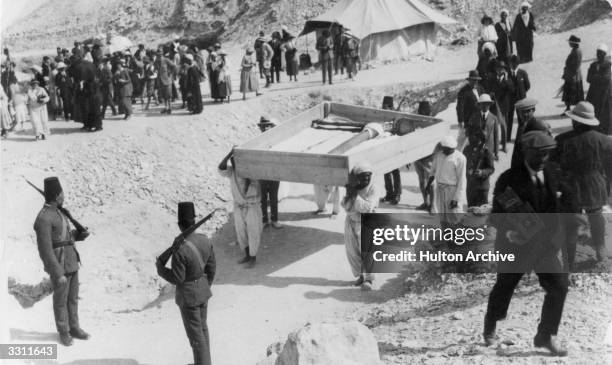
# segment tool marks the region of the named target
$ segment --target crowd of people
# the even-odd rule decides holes
[[[152,102],[163,107],[161,114],[172,114],[174,101],[182,102],[180,108],[197,115],[203,111],[202,85],[207,80],[212,102],[229,102],[232,94],[232,74],[227,55],[218,42],[203,51],[193,44],[181,44],[179,39],[148,49],[141,43],[133,51],[128,47],[111,51],[113,47],[101,39],[93,39],[85,43],[76,41],[72,49],[58,47],[54,57],[44,56],[41,65],[33,65],[29,68],[30,80],[18,82],[15,71],[16,63],[10,56],[8,49],[4,49],[2,64],[2,91],[0,95],[2,123],[2,137],[6,137],[10,131],[25,129],[28,120],[32,123],[35,140],[44,140],[51,134],[48,122],[62,119],[83,123],[83,131],[97,132],[103,129],[102,121],[106,118],[108,108],[113,116],[121,114],[126,121],[133,115],[133,107],[139,103],[144,111],[149,110]],[[239,91],[245,100],[247,93],[254,92],[256,96],[261,95],[260,79],[265,79],[265,87],[281,82],[281,71],[285,70],[290,81],[297,81],[299,66],[298,54],[294,36],[283,26],[281,31],[273,31],[269,40],[261,30],[252,47],[248,47],[240,63]],[[353,48],[346,54],[355,55],[358,44],[353,37],[351,42],[340,28],[338,35],[338,44],[350,44]],[[350,77],[357,72],[350,66],[346,66]],[[344,71],[343,62],[337,62],[336,67]]]
[[[518,267],[499,263],[497,279],[491,292],[484,321],[483,335],[486,346],[497,344],[496,323],[505,317],[515,288],[524,274],[535,270],[546,293],[534,345],[548,349],[555,356],[565,356],[568,352],[556,339],[568,290],[569,272],[575,269],[575,251],[582,214],[587,214],[597,262],[607,262],[603,208],[608,202],[612,176],[612,90],[610,54],[606,44],[599,45],[587,76],[589,87],[585,97],[581,72],[580,38],[574,35],[567,39],[571,49],[562,74],[564,115],[572,120],[572,129],[555,137],[548,123],[534,115],[538,101],[530,97],[531,79],[519,65],[533,61],[533,34],[536,25],[528,3],[523,3],[513,25],[508,19],[509,11],[502,10],[498,24],[489,17],[483,17],[476,70],[469,71],[467,82],[458,92],[456,112],[460,135],[443,137],[431,155],[414,162],[424,203],[419,208],[438,213],[442,228],[459,228],[466,208],[491,205],[491,222],[497,229],[495,250],[516,255]],[[206,57],[199,49],[174,43],[152,50],[140,45],[134,55],[125,51],[106,54],[102,49],[76,44],[71,52],[60,48],[54,62],[47,57],[25,91],[11,75],[12,61],[3,63],[2,118],[14,118],[17,125],[30,114],[38,138],[48,137],[48,116],[82,121],[85,130],[100,131],[107,106],[129,119],[137,100],[148,110],[151,99],[164,104],[162,114],[172,114],[172,101],[181,95],[184,106],[192,113],[202,112],[201,80],[208,79],[213,101],[229,101],[232,89],[226,55],[219,43],[210,48]],[[185,201],[178,206],[179,235],[172,248],[155,262],[160,276],[177,286],[176,297],[197,364],[210,364],[210,348],[206,317],[216,266],[212,244],[204,237],[193,233],[195,204]],[[45,204],[35,224],[41,258],[56,287],[62,286],[53,297],[56,321],[62,344],[72,345],[72,338],[90,338],[79,326],[76,306],[78,289],[78,258],[73,241],[86,239],[87,233],[72,231],[61,207],[64,197],[58,178],[45,179]],[[329,197],[333,202],[332,218],[341,206],[345,209],[344,236],[347,260],[355,279],[354,285],[366,291],[373,289],[374,275],[363,262],[361,248],[361,214],[374,212],[380,203],[398,204],[402,190],[399,169],[385,175],[386,196],[379,200],[373,180],[373,167],[362,161],[352,166],[342,200],[337,186],[315,186],[316,214],[326,213]],[[219,173],[229,179],[234,208],[234,222],[238,244],[245,254],[237,263],[255,268],[263,227],[283,228],[278,221],[278,181],[256,181],[237,175],[233,149],[218,164]],[[279,81],[283,65],[290,80],[297,81],[298,59],[292,36],[284,28],[267,39],[261,32],[253,47],[248,47],[241,62],[240,91],[245,99],[247,92],[260,93],[259,80],[265,78],[266,86]],[[332,83],[332,72],[346,68],[349,78],[355,77],[358,61],[358,46],[340,25],[323,31],[317,42],[323,83]],[[543,222],[542,232],[528,238],[508,221],[508,213],[535,213]],[[489,201],[491,181],[501,154],[515,137],[511,163],[494,184],[493,201]],[[60,264],[52,251],[63,247],[70,256]],[[264,117],[257,124],[263,133],[276,125]],[[421,101],[418,114],[431,115],[431,104]],[[384,97],[382,109],[395,109],[393,97]],[[524,211],[518,211],[507,202],[519,202]],[[172,256],[172,270],[165,266]],[[518,125],[513,136],[515,113]],[[564,263],[556,259],[561,250]]]

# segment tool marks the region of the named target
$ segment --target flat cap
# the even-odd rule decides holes
[[[530,98],[525,98],[516,102],[515,107],[516,110],[521,110],[535,108],[536,104],[537,104],[537,100]]]
[[[547,133],[543,131],[531,131],[524,134],[521,139],[521,148],[526,149],[536,149],[538,150],[555,148],[556,144],[555,140]]]

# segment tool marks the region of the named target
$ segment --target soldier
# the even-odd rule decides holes
[[[557,331],[559,326],[568,289],[568,276],[557,257],[562,244],[554,237],[561,227],[558,213],[557,182],[551,169],[547,163],[550,151],[555,148],[555,140],[544,131],[529,131],[522,136],[523,163],[515,165],[501,175],[495,185],[491,222],[497,229],[495,248],[501,253],[514,255],[515,261],[498,261],[498,272],[496,282],[490,294],[484,322],[483,336],[487,346],[494,346],[497,341],[495,333],[497,321],[505,318],[514,290],[524,274],[533,271],[538,275],[540,284],[546,292],[537,333],[534,339],[534,346],[547,348],[554,356],[567,356],[567,351],[556,340]],[[519,232],[520,227],[528,228]],[[527,226],[527,221],[532,224]]]
[[[62,212],[61,208],[64,201],[64,193],[57,177],[49,177],[44,180],[44,188],[45,204],[35,220],[34,227],[37,237],[37,242],[39,254],[43,262],[45,271],[49,274],[53,285],[53,305],[56,327],[60,337],[60,342],[65,346],[71,346],[74,338],[85,340],[89,339],[90,335],[80,328],[78,314],[78,298],[79,284],[78,273],[80,260],[79,255],[75,247],[75,241],[83,241],[88,235],[87,231],[71,230],[67,216]]]
[[[193,233],[185,237],[179,236],[174,242],[172,246],[157,259],[156,263],[158,275],[176,286],[175,300],[180,309],[182,319],[193,353],[195,365],[211,365],[209,334],[207,324],[207,309],[208,301],[212,295],[211,287],[216,271],[216,263],[212,244],[205,235]],[[195,224],[195,210],[193,202],[180,202],[178,206],[178,224],[182,233]],[[171,269],[165,267],[169,257],[172,257]]]

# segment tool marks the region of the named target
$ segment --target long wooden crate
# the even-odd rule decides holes
[[[234,158],[238,175],[242,177],[261,180],[274,180],[340,186],[346,185],[350,171],[357,161],[367,161],[372,165],[376,173],[385,173],[429,155],[442,137],[451,133],[450,123],[437,118],[423,116],[407,113],[329,102],[325,102],[305,111],[276,127],[271,129],[236,148]],[[344,118],[364,125],[368,123],[384,123],[402,118],[410,120],[417,129],[403,136],[395,135],[369,140],[341,154],[331,154],[327,152],[356,134],[346,131],[315,129],[311,128],[312,120],[321,119],[329,116]]]

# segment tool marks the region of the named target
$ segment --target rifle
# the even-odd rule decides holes
[[[79,234],[81,234],[88,231],[88,228],[80,224],[77,220],[73,218],[71,214],[66,208],[60,206],[56,207],[67,217],[76,229]],[[44,192],[31,182],[24,177],[25,181],[42,195],[44,196]],[[87,236],[89,235],[87,232]]]
[[[203,224],[209,220],[213,216],[216,211],[220,210],[220,208],[216,208],[203,218],[197,222],[192,225],[184,231],[179,234],[174,240],[173,244],[160,255],[156,258],[156,263],[164,265],[169,259],[183,243],[185,239],[199,228]]]

